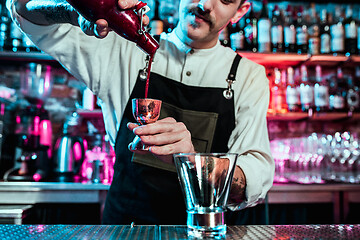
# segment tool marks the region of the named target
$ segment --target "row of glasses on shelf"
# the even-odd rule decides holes
[[[337,132],[333,134],[325,134],[313,133],[308,136],[299,137],[295,138],[279,139],[272,140],[270,144],[276,167],[274,182],[295,182],[305,184],[321,184],[327,182],[360,183],[360,153],[359,140],[356,134],[348,132]]]

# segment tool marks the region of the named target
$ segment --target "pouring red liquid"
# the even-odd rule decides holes
[[[117,0],[67,0],[78,12],[88,20],[94,22],[99,19],[105,19],[108,23],[110,28],[116,32],[116,33],[130,41],[135,42],[138,46],[140,48],[149,55],[152,56],[154,55],[159,46],[158,42],[147,32],[143,29],[140,18],[135,11],[138,11],[147,4],[140,2],[133,8],[124,10],[118,6]]]

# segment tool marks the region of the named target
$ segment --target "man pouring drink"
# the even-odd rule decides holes
[[[248,11],[250,3],[243,0],[181,0],[179,8],[179,23],[171,33],[160,35],[159,47],[156,51],[149,76],[147,97],[162,100],[160,119],[151,124],[139,125],[132,114],[132,98],[144,98],[144,91],[147,85],[142,76],[147,54],[139,49],[135,43],[118,35],[109,26],[113,25],[104,19],[98,19],[94,22],[89,21],[64,0],[6,0],[13,19],[38,47],[55,58],[75,77],[84,82],[100,99],[106,130],[115,148],[116,158],[113,181],[107,196],[103,218],[103,224],[128,224],[132,223],[149,225],[174,224],[186,224],[185,205],[175,169],[173,155],[179,153],[213,152],[234,153],[238,154],[227,206],[230,210],[234,211],[253,206],[264,199],[272,184],[274,169],[274,163],[271,156],[267,130],[266,115],[269,99],[269,85],[263,67],[235,53],[232,49],[221,46],[218,37],[221,30],[230,22],[235,23]],[[134,8],[138,0],[120,0],[115,2],[119,11]],[[136,135],[143,144],[151,147],[144,150],[135,147],[132,142]],[[150,20],[144,15],[141,22],[146,25]],[[235,224],[230,219],[227,224]]]

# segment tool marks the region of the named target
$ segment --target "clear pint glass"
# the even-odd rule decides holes
[[[238,154],[230,153],[195,153],[193,154],[181,153],[179,154],[174,154],[174,160],[178,176],[185,200],[187,211],[187,218],[188,236],[198,238],[221,238],[225,237],[226,231],[226,226],[224,216],[229,193]]]

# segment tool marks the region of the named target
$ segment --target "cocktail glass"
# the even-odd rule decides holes
[[[136,99],[132,99],[132,109],[133,115],[136,120],[140,125],[144,125],[156,122],[158,119],[160,115],[160,113],[162,101],[160,100],[148,98],[134,98]],[[142,144],[140,137],[136,136],[133,141],[133,149],[142,150],[148,150],[149,146]]]
[[[225,237],[226,233],[226,226],[224,216],[229,193],[238,154],[232,153],[181,153],[179,154],[174,154],[174,160],[178,175],[179,180],[185,200],[187,213],[187,225],[189,237],[198,238],[214,238],[221,239]]]

